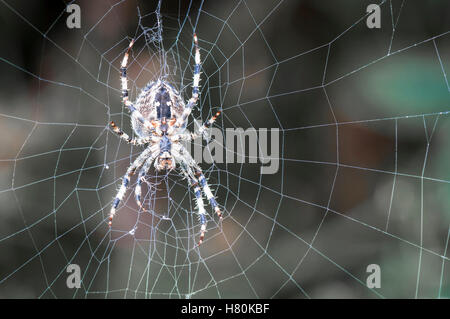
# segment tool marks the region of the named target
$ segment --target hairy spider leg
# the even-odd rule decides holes
[[[209,127],[213,124],[220,115],[222,111],[218,111],[218,112],[208,120],[199,128],[199,132],[205,140],[208,140],[206,135],[204,134]],[[198,134],[194,134],[192,137],[194,139],[198,137]]]
[[[221,111],[217,111],[215,115],[210,118],[209,120],[204,123],[203,127],[206,129],[210,127],[216,120],[221,114]]]
[[[193,133],[190,132],[186,133],[180,133],[173,135],[172,140],[173,142],[186,141],[190,141],[195,139],[199,137],[200,135],[196,133]],[[207,139],[203,133],[214,123],[217,118],[221,113],[219,110],[218,112],[207,121],[199,128],[199,132],[204,139],[207,140]]]
[[[184,125],[193,108],[197,102],[199,97],[199,93],[200,71],[200,67],[201,63],[200,52],[198,44],[198,39],[196,34],[194,34],[195,57],[194,73],[193,78],[193,86],[192,95],[187,104],[182,115],[178,121],[178,126]]]
[[[198,244],[200,246],[203,242],[205,235],[207,225],[206,212],[204,206],[203,198],[201,192],[199,185],[199,184],[195,179],[191,178],[191,185],[193,188],[194,193],[196,198],[196,203],[197,205],[199,218],[201,223],[200,236]]]
[[[158,153],[156,152],[152,153],[151,157],[146,160],[145,164],[144,164],[139,172],[137,183],[137,185],[135,189],[135,200],[139,207],[145,210],[142,204],[141,199],[142,188],[141,185],[144,178],[150,168]]]
[[[156,121],[151,122],[143,117],[141,113],[134,106],[129,100],[128,96],[127,75],[127,67],[129,56],[134,40],[131,41],[123,59],[121,65],[121,75],[123,102],[131,113],[131,116],[141,122],[146,128],[152,132],[152,137],[148,138],[132,139],[111,121],[111,125],[115,133],[128,142],[134,144],[139,144],[154,143],[148,147],[144,151],[132,164],[128,169],[123,178],[122,184],[113,202],[109,219],[109,225],[111,226],[113,217],[120,202],[123,198],[129,185],[131,175],[140,169],[135,193],[136,201],[142,208],[141,197],[142,190],[141,185],[144,177],[154,160],[160,152],[161,137],[167,136],[170,141],[172,155],[175,161],[180,163],[182,172],[185,174],[193,188],[196,200],[201,227],[199,245],[203,243],[206,230],[207,222],[206,214],[202,194],[202,190],[210,202],[211,205],[222,220],[222,214],[205,178],[200,167],[183,146],[177,142],[194,138],[195,134],[186,134],[184,133],[172,135],[174,130],[172,126],[179,127],[185,127],[187,119],[191,113],[192,109],[197,103],[199,96],[200,68],[201,62],[197,36],[194,34],[195,59],[192,96],[189,100],[181,116],[177,119],[170,119],[167,124],[164,118],[160,123]],[[211,126],[220,114],[218,111],[213,117],[203,124],[199,131],[205,139],[203,132]]]
[[[201,168],[197,165],[196,170],[197,168],[196,174],[198,177],[199,183],[203,190],[212,207],[220,219],[221,221],[222,219],[222,213],[214,196],[208,184],[204,175],[201,170]]]
[[[123,102],[128,109],[131,113],[131,116],[137,119],[149,130],[154,130],[154,128],[150,121],[146,120],[138,110],[134,106],[129,100],[128,94],[127,75],[127,67],[129,56],[129,54],[134,43],[134,39],[130,43],[122,61],[120,70],[121,72],[121,78],[122,98]]]
[[[154,147],[147,147],[138,157],[127,170],[127,171],[123,178],[121,186],[113,202],[110,212],[108,225],[111,227],[112,225],[112,221],[116,213],[116,210],[120,202],[123,198],[129,185],[131,176],[137,169],[143,165],[149,154],[149,153],[153,153]]]
[[[190,172],[194,169],[195,171],[195,175],[197,176],[199,184],[202,188],[206,196],[217,215],[222,221],[222,213],[215,198],[213,194],[200,167],[192,157],[183,145],[179,144],[175,144],[179,149],[175,149],[173,155],[177,158],[184,162]],[[192,173],[188,175],[192,177]]]
[[[195,161],[181,144],[176,144],[173,150],[172,154],[180,164],[180,168],[182,173],[183,173],[193,189],[194,194],[196,198],[196,202],[198,211],[198,215],[201,223],[200,238],[198,243],[199,247],[203,242],[205,236],[207,224],[206,213],[203,199],[200,186],[198,180],[194,176],[192,169],[196,165]]]
[[[124,140],[128,143],[134,145],[144,145],[150,142],[150,139],[146,137],[147,138],[141,138],[135,139],[137,138],[132,139],[128,134],[121,130],[121,128],[116,125],[114,121],[111,121],[110,124],[113,130],[120,138]]]

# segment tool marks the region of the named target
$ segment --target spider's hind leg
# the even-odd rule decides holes
[[[196,104],[199,98],[200,73],[201,60],[200,55],[200,50],[198,44],[198,39],[196,34],[194,34],[194,43],[195,51],[194,60],[195,60],[193,76],[193,86],[192,95],[187,104],[182,115],[178,121],[178,126],[182,126],[186,121],[192,110],[192,109]]]
[[[120,70],[121,74],[121,78],[122,96],[123,103],[127,104],[126,103],[128,99],[127,75],[127,68],[129,56],[132,47],[134,43],[134,40],[132,40],[129,45],[127,50],[122,60]]]
[[[134,107],[133,103],[130,102],[129,97],[128,87],[127,70],[128,62],[131,49],[134,44],[134,40],[132,40],[129,45],[127,50],[122,60],[120,69],[121,77],[122,100],[125,105],[129,110],[131,112],[131,116],[139,120],[148,130],[153,131],[155,127],[148,120],[144,118],[140,112]]]

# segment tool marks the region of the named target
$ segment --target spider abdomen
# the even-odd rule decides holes
[[[155,82],[150,82],[147,86],[143,88],[135,103],[135,107],[142,115],[146,120],[153,121],[160,121],[164,118],[167,120],[174,118],[176,119],[181,118],[185,108],[185,103],[176,89],[168,83],[162,80],[159,80]],[[145,128],[139,120],[132,118],[132,124],[134,132],[141,138],[151,136],[152,132]]]
[[[160,120],[163,118],[170,119],[171,117],[171,107],[172,103],[169,92],[163,87],[161,87],[159,91],[156,95],[155,97],[156,103],[155,101],[157,112],[157,119]]]

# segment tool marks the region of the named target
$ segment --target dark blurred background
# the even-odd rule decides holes
[[[185,181],[176,175],[151,177],[158,190],[153,215],[138,210],[130,193],[110,232],[105,221],[125,169],[143,149],[123,144],[107,127],[112,119],[131,134],[129,117],[120,100],[119,64],[131,38],[137,38],[128,69],[132,98],[146,83],[159,77],[162,68],[158,46],[149,42],[150,28],[156,25],[157,1],[74,1],[81,7],[81,29],[67,29],[66,1],[0,1],[0,25],[3,44],[0,50],[1,89],[0,94],[0,298],[187,298],[378,298],[427,298],[450,297],[449,229],[450,223],[449,117],[450,5],[447,1],[385,1],[381,3],[381,29],[368,29],[366,8],[372,1],[245,0],[241,1],[162,1],[163,45],[167,54],[168,78],[189,99],[192,81],[192,36],[195,30],[199,37],[203,64],[201,101],[192,115],[204,121],[219,108],[224,110],[216,128],[280,128],[280,170],[274,175],[259,175],[260,164],[201,164],[226,212],[222,226],[211,216],[205,243],[197,250],[198,220],[190,213],[196,210]],[[73,263],[81,266],[83,278],[82,289],[72,290],[66,287],[66,266]],[[378,264],[381,270],[381,287],[373,290],[366,287],[367,265]],[[147,204],[155,198],[147,187]]]

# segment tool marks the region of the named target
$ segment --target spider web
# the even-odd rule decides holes
[[[81,29],[67,29],[65,3],[44,12],[43,5],[1,0],[2,20],[6,22],[0,65],[3,76],[1,97],[0,204],[3,219],[0,225],[0,297],[80,298],[264,298],[379,297],[433,298],[450,297],[449,244],[450,229],[449,104],[448,62],[450,53],[448,5],[440,2],[381,1],[381,29],[369,29],[366,25],[368,1],[348,1],[338,9],[328,1],[148,1],[114,0],[73,2],[81,6]],[[128,70],[131,100],[150,81],[163,77],[177,87],[186,101],[190,97],[193,73],[193,33],[198,35],[202,59],[200,100],[192,115],[203,122],[220,109],[224,112],[214,125],[225,134],[227,128],[276,128],[280,129],[279,170],[274,174],[260,175],[261,162],[200,164],[225,215],[221,224],[208,205],[208,226],[204,244],[197,248],[199,226],[193,193],[186,180],[176,173],[158,175],[151,169],[143,186],[144,211],[134,201],[135,176],[110,230],[107,225],[108,212],[126,169],[144,148],[124,144],[107,126],[111,119],[131,135],[130,118],[121,101],[119,66],[131,38],[135,39]],[[82,276],[81,289],[70,289],[66,286],[67,266],[78,263]],[[366,286],[367,266],[373,264],[381,266],[381,287],[371,289]],[[194,130],[191,117],[188,128]]]

